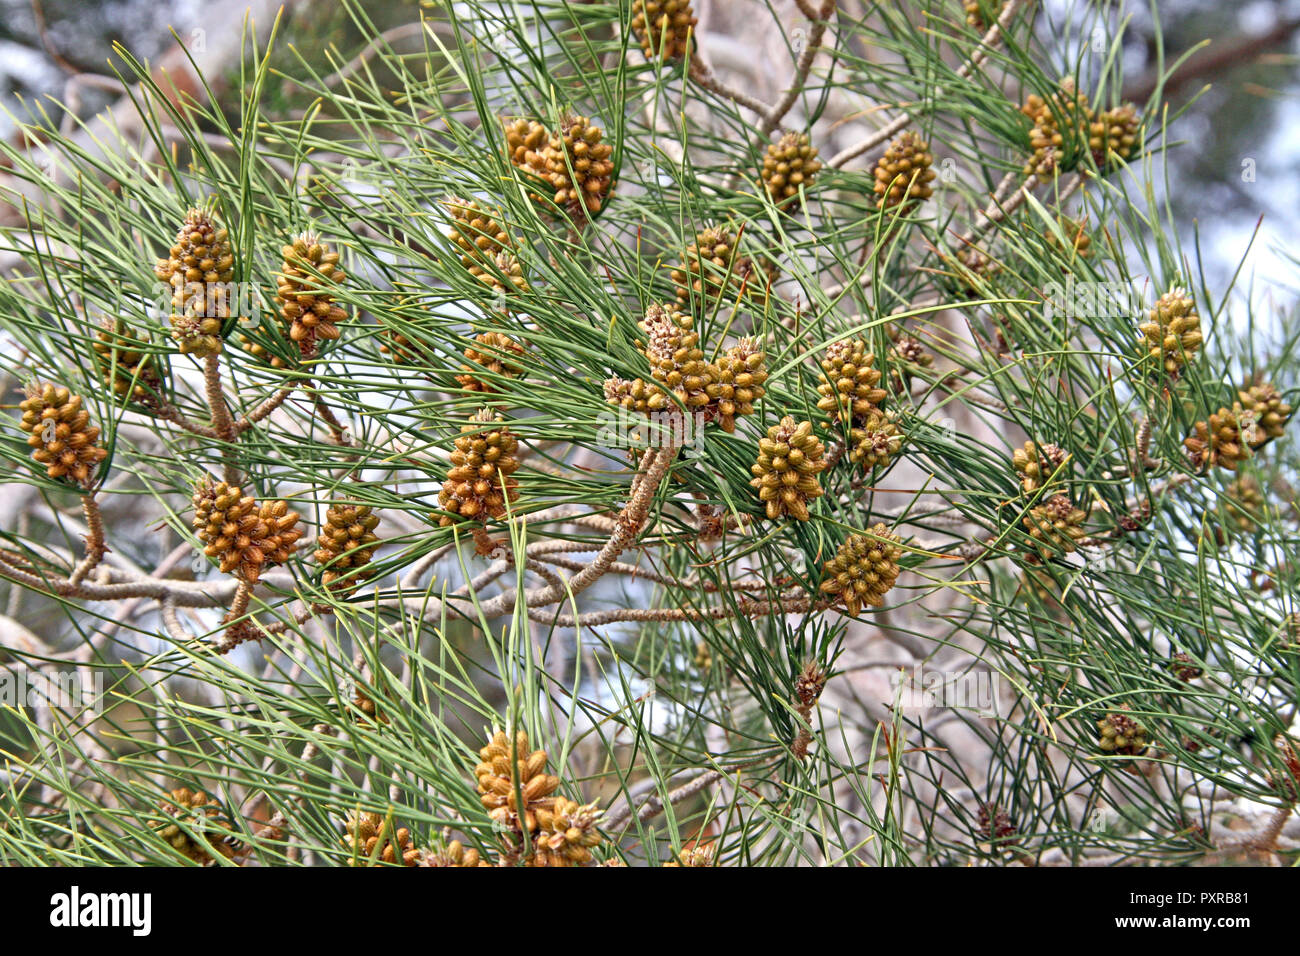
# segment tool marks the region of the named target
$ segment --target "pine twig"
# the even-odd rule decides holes
[[[193,422],[189,419],[176,407],[164,399],[159,402],[156,411],[157,417],[175,424],[198,437],[214,440],[218,440],[221,437],[214,428]]]
[[[806,45],[800,54],[792,80],[782,97],[771,109],[764,118],[760,126],[761,137],[766,137],[774,131],[793,106],[804,89],[814,61],[821,48],[823,38],[829,25],[829,19],[835,8],[835,0],[823,0],[820,10],[816,14]]]
[[[220,439],[229,446],[235,441],[236,433],[225,398],[222,384],[219,359],[219,354],[212,354],[205,357],[204,368],[205,393],[211,416],[212,427]],[[242,485],[242,476],[231,459],[232,447],[226,447],[222,454],[224,480],[231,485]]]
[[[577,615],[529,607],[529,617],[536,622],[561,627],[595,627],[618,622],[699,622],[707,620],[722,620],[740,617],[763,618],[778,614],[803,614],[832,607],[831,601],[815,601],[801,592],[770,600],[743,599],[736,602],[735,606],[715,606],[702,609],[690,608],[622,608]]]
[[[689,72],[690,78],[699,86],[734,102],[738,105],[750,110],[760,116],[766,116],[770,108],[764,103],[726,84],[705,64],[698,60],[692,60]]]
[[[105,533],[102,516],[94,493],[83,495],[81,499],[86,520],[87,532],[85,543],[85,555],[68,579],[69,585],[76,587],[102,560],[108,550],[105,540]]]
[[[295,389],[291,387],[280,389],[272,396],[264,401],[252,411],[238,420],[234,426],[235,434],[241,434],[270,415],[284,403],[293,393]]]

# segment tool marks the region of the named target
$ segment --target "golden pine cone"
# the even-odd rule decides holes
[[[475,262],[469,266],[467,271],[473,276],[488,287],[503,293],[507,292],[522,293],[528,291],[528,285],[523,273],[522,263],[512,252],[502,251],[481,262]]]
[[[182,353],[202,358],[221,352],[223,327],[232,314],[234,254],[226,229],[217,226],[208,209],[190,208],[166,259],[157,260],[155,275],[172,286],[171,333]]]
[[[192,500],[194,509],[192,525],[202,543],[205,555],[218,560],[223,573],[238,572],[247,579],[257,580],[265,556],[255,549],[254,541],[260,539],[263,533],[256,501],[250,496],[243,495],[241,489],[222,482],[214,484],[208,475],[196,487]]]
[[[918,134],[910,130],[904,132],[892,141],[876,164],[874,171],[874,191],[878,205],[890,208],[900,207],[905,211],[930,198],[934,192],[930,185],[936,177],[933,166],[933,157],[928,145]]]
[[[477,202],[449,196],[442,202],[451,219],[452,228],[447,237],[460,249],[462,255],[461,262],[467,269],[476,263],[489,259],[512,246],[509,235]]]
[[[210,476],[205,476],[196,486],[193,498],[194,515],[192,525],[204,547],[204,555],[217,560],[222,573],[233,573],[250,584],[255,584],[266,567],[284,563],[291,555],[302,532],[297,528],[298,516],[281,501],[258,504],[252,497],[244,495],[241,489],[223,482],[214,484]]]
[[[521,263],[511,250],[513,244],[507,232],[474,201],[451,197],[442,202],[453,225],[448,237],[461,251],[461,265],[475,278],[494,289],[504,291],[509,288],[522,292],[528,288]],[[405,341],[400,345],[410,345]]]
[[[409,867],[417,865],[421,853],[414,848],[409,830],[405,828],[394,828],[384,815],[377,812],[361,811],[350,811],[345,821],[344,832],[340,839],[341,844],[350,854],[348,862],[351,866],[401,865]]]
[[[899,539],[882,523],[878,523],[866,534],[851,535],[840,547],[835,556],[824,565],[820,591],[834,596],[844,605],[850,616],[857,617],[864,606],[877,607],[884,605],[884,596],[894,585],[901,571],[898,563],[904,551],[897,545]]]
[[[314,560],[323,567],[321,581],[323,586],[354,586],[373,576],[374,570],[369,565],[380,540],[373,532],[381,520],[371,506],[348,502],[341,502],[328,506],[325,523],[318,537]]]
[[[1028,144],[1031,155],[1024,167],[1024,174],[1046,178],[1058,171],[1069,172],[1076,168],[1088,141],[1094,113],[1085,96],[1077,91],[1072,77],[1061,80],[1059,88],[1049,102],[1036,95],[1030,95],[1020,110],[1030,121]]]
[[[765,367],[765,354],[751,338],[744,338],[727,350],[714,367],[715,381],[706,388],[710,400],[708,412],[725,432],[734,433],[735,419],[739,416],[753,414],[754,403],[764,397],[768,374]]]
[[[261,502],[259,509],[259,517],[266,530],[265,544],[263,548],[267,567],[285,564],[296,550],[296,544],[303,534],[303,530],[298,527],[299,515],[295,512],[290,510],[284,501]]]
[[[27,444],[31,447],[33,460],[45,466],[48,478],[69,480],[84,487],[90,487],[99,464],[107,458],[108,451],[100,445],[100,428],[90,425],[89,413],[83,408],[82,398],[65,388],[48,382],[29,386],[19,408],[22,413],[20,428],[28,434]]]
[[[816,406],[837,422],[865,420],[879,410],[888,393],[878,386],[882,374],[874,368],[875,358],[862,338],[832,342],[820,363],[822,371],[818,392],[821,396]]]
[[[1184,440],[1184,445],[1189,461],[1195,469],[1202,470],[1216,466],[1234,472],[1241,462],[1251,457],[1253,448],[1245,441],[1236,412],[1222,406],[1217,412],[1210,415],[1208,421],[1195,422],[1193,434]]]
[[[1029,514],[1024,517],[1023,523],[1040,554],[1045,557],[1050,556],[1058,550],[1071,554],[1075,549],[1075,542],[1087,535],[1083,526],[1088,514],[1075,506],[1066,494],[1058,494],[1048,498],[1040,504],[1030,509]]]
[[[222,330],[225,322],[215,317],[172,314],[170,318],[172,338],[178,343],[178,351],[182,354],[191,354],[198,358],[206,358],[219,354],[223,345]]]
[[[1026,441],[1022,447],[1013,451],[1012,458],[1013,467],[1021,476],[1021,485],[1026,494],[1032,493],[1044,485],[1065,461],[1067,456],[1063,449],[1053,443],[1045,443],[1040,446],[1032,441]]]
[[[537,121],[520,118],[512,121],[503,119],[507,148],[507,155],[513,165],[525,171],[538,176],[546,176],[549,164],[547,157],[550,137],[545,127]]]
[[[498,378],[516,378],[523,374],[523,366],[514,362],[525,355],[524,347],[503,333],[491,331],[476,336],[474,344],[467,347],[463,354],[470,364],[461,365],[462,374],[456,375],[456,380],[465,390],[489,394],[498,392],[497,382],[480,377],[481,372],[487,372]]]
[[[808,135],[789,132],[768,146],[762,164],[761,177],[772,200],[779,208],[796,200],[801,186],[806,190],[811,187],[822,165],[818,158],[818,151],[812,146]]]
[[[491,867],[490,863],[484,860],[477,849],[464,847],[459,841],[450,841],[442,851],[421,850],[415,864],[421,867]]]
[[[739,253],[739,235],[725,226],[712,226],[701,230],[687,247],[682,266],[671,271],[671,279],[677,286],[677,298],[684,308],[693,300],[703,310],[724,296],[737,297],[743,295],[760,303],[766,294],[769,283],[776,280],[778,272],[774,266],[760,270],[751,259]]]
[[[217,226],[207,209],[190,208],[167,258],[158,260],[154,270],[158,278],[171,283],[179,298],[173,298],[173,306],[176,312],[184,311],[187,298],[184,288],[186,284],[211,284],[232,282],[234,273],[233,251],[225,229]]]
[[[812,423],[807,421],[796,423],[793,417],[786,416],[769,430],[766,438],[760,439],[758,459],[752,467],[751,486],[758,489],[758,498],[765,503],[767,519],[776,520],[786,515],[801,521],[809,520],[808,502],[821,496],[824,492],[817,476],[827,467],[823,443],[812,433]]]
[[[542,867],[566,867],[586,865],[593,860],[591,848],[599,845],[603,840],[596,826],[602,813],[595,803],[583,805],[558,795],[551,806],[536,810],[536,819],[541,832],[537,836],[535,854],[531,865]]]
[[[1140,144],[1141,126],[1140,116],[1133,104],[1129,103],[1116,108],[1104,111],[1090,124],[1088,145],[1096,166],[1102,170],[1114,167],[1116,158],[1122,162],[1128,160]]]
[[[1099,737],[1098,746],[1103,752],[1127,756],[1142,756],[1149,748],[1147,731],[1141,724],[1127,713],[1131,708],[1125,703],[1118,711],[1110,713],[1097,722]]]
[[[494,821],[512,829],[527,829],[531,834],[539,829],[538,811],[552,810],[556,802],[554,795],[559,786],[559,778],[545,773],[548,757],[544,750],[530,751],[527,732],[520,730],[512,740],[503,730],[496,732],[485,747],[480,750],[480,762],[474,770],[482,804]],[[522,816],[519,812],[516,786],[522,795],[524,811]]]
[[[277,297],[279,301],[281,317],[290,339],[298,344],[303,355],[313,355],[320,340],[335,340],[341,335],[337,325],[348,317],[346,311],[335,302],[335,296],[329,289],[346,281],[346,274],[338,267],[339,255],[313,233],[304,233],[282,248],[283,261],[278,279]]]
[[[1238,402],[1234,404],[1234,411],[1247,430],[1247,439],[1252,448],[1258,449],[1270,440],[1282,437],[1293,410],[1282,398],[1275,386],[1266,382],[1247,382],[1238,391]]]
[[[1034,174],[1043,175],[1050,174],[1056,165],[1058,152],[1063,144],[1063,138],[1056,126],[1056,121],[1047,102],[1037,94],[1030,94],[1019,111],[1030,121],[1028,137],[1028,146],[1031,154],[1024,167],[1023,171],[1026,176]]]
[[[1158,299],[1139,329],[1144,337],[1143,346],[1153,363],[1157,363],[1170,379],[1176,379],[1190,359],[1201,346],[1203,339],[1200,329],[1200,322],[1193,300],[1185,289],[1176,286]]]
[[[706,844],[696,844],[684,847],[677,859],[666,862],[662,866],[669,868],[694,867],[714,867],[716,848],[712,843]]]
[[[157,807],[167,818],[150,820],[150,827],[174,849],[190,860],[201,865],[213,865],[217,856],[230,860],[238,860],[246,856],[250,848],[238,838],[232,829],[221,802],[202,791],[192,791],[186,787],[170,791],[168,800],[161,801]],[[181,821],[193,831],[202,831],[203,836],[196,838],[186,832],[176,821]]]
[[[693,319],[679,310],[675,304],[651,304],[639,326],[649,337],[644,349],[654,379],[671,392],[690,410],[700,410],[710,403],[708,389],[716,380],[716,368],[705,360]]]
[[[859,424],[851,427],[849,437],[849,459],[869,474],[873,469],[886,467],[899,452],[903,439],[902,433],[886,413],[874,412]]]
[[[688,0],[633,0],[631,26],[640,44],[646,59],[652,61],[661,56],[665,60],[672,60],[684,57],[688,52],[693,28],[699,23]]]
[[[149,407],[155,407],[161,397],[162,378],[157,358],[142,349],[146,341],[138,336],[120,319],[109,318],[102,323],[92,344],[97,368],[101,378],[120,399],[128,399]]]
[[[449,526],[459,520],[485,521],[506,516],[508,502],[513,503],[517,497],[517,482],[511,477],[518,467],[516,456],[518,442],[507,426],[496,424],[505,421],[489,409],[481,409],[463,426],[450,457],[451,467],[439,495],[440,508],[450,513],[439,517],[440,526]]]
[[[671,403],[666,393],[657,385],[646,382],[642,379],[628,380],[614,376],[604,382],[604,395],[608,403],[635,413],[648,414],[671,407]]]
[[[557,206],[565,207],[584,216],[599,212],[611,191],[613,174],[612,147],[603,141],[604,131],[584,116],[567,115],[562,119],[560,131],[550,137],[550,149],[546,156],[547,177],[555,190],[554,201]]]

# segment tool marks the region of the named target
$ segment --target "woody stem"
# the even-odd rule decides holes
[[[94,494],[82,495],[82,503],[88,531],[85,544],[85,556],[75,569],[69,579],[69,584],[74,587],[78,586],[88,573],[98,565],[107,551],[102,515]]]
[[[205,393],[211,416],[212,428],[223,442],[233,443],[236,436],[235,428],[223,393],[218,353],[205,356],[204,365]],[[224,481],[232,485],[240,485],[242,477],[230,458],[232,449],[228,448],[222,452]]]

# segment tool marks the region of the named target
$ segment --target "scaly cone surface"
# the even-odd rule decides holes
[[[759,441],[759,458],[752,467],[751,486],[757,489],[760,501],[764,502],[767,518],[773,520],[788,516],[800,521],[809,521],[808,503],[824,494],[817,475],[827,467],[823,445],[812,432],[812,423],[807,421],[796,423],[793,417],[787,416],[769,430],[767,436]]]
[[[217,226],[209,210],[189,209],[167,258],[158,260],[154,272],[159,279],[170,284],[173,290],[171,315],[172,335],[182,353],[204,358],[218,354],[222,348],[222,331],[234,308],[233,298],[234,254],[226,229]]]
[[[90,486],[100,463],[108,456],[107,450],[100,445],[100,428],[90,425],[89,413],[84,409],[81,397],[73,394],[67,388],[48,383],[31,385],[19,407],[22,414],[19,424],[21,429],[28,434],[27,444],[32,448],[32,459],[46,467],[49,478],[67,480],[84,487]]]

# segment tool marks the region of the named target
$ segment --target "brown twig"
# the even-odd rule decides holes
[[[205,394],[209,406],[213,429],[222,440],[231,441],[234,437],[234,427],[225,398],[222,386],[219,358],[218,353],[205,356],[204,365]]]
[[[539,623],[563,627],[595,627],[616,622],[694,622],[742,617],[765,617],[776,614],[797,614],[830,607],[831,601],[814,601],[806,594],[796,593],[773,600],[742,599],[733,606],[719,606],[702,609],[692,608],[654,608],[650,609],[630,608],[614,609],[582,615],[574,615],[548,609],[529,607],[529,618]]]
[[[755,767],[766,762],[769,758],[760,758],[739,765],[725,771],[715,769],[702,772],[684,784],[670,791],[666,801],[657,794],[650,795],[641,806],[635,810],[637,820],[643,823],[656,816],[668,805],[674,805],[700,792],[723,778]],[[616,813],[606,816],[602,824],[602,829],[609,833],[619,832],[631,819],[633,814],[631,797],[627,801]]]
[[[770,586],[765,583],[757,581],[749,582],[729,582],[725,584],[694,578],[684,579],[622,562],[615,562],[608,567],[607,572],[623,575],[655,583],[698,590],[708,593],[713,593],[725,590],[746,591],[764,591]],[[571,570],[580,570],[585,567],[586,563],[545,553],[538,560]]]
[[[272,396],[264,401],[251,412],[241,417],[234,425],[234,432],[239,435],[267,417],[283,404],[293,393],[295,389],[292,387],[280,389]]]
[[[317,413],[326,424],[330,431],[335,444],[344,447],[355,447],[355,443],[349,435],[346,426],[342,425],[333,410],[315,390],[312,384],[309,380],[304,387],[309,390]]]
[[[760,116],[766,116],[769,109],[767,105],[743,92],[726,85],[706,64],[694,59],[690,66],[690,78],[701,87],[733,101],[738,105],[750,110]]]
[[[211,416],[212,427],[221,441],[230,444],[234,442],[236,435],[234,425],[223,392],[218,354],[205,356],[204,367],[205,393]],[[242,484],[242,476],[234,464],[231,455],[233,449],[228,447],[222,453],[224,481],[232,485]]]
[[[166,580],[150,577],[142,577],[103,584],[83,581],[73,585],[67,578],[53,578],[19,569],[4,557],[0,557],[0,575],[34,591],[66,598],[107,602],[135,598],[149,598],[160,600],[170,597],[181,607],[201,607],[220,606],[232,597],[238,582],[233,578],[218,582],[197,582]],[[289,584],[291,579],[286,575],[281,584]]]
[[[165,400],[161,400],[156,409],[156,416],[172,423],[199,437],[216,440],[221,437],[211,426],[201,425],[190,420],[177,408]]]
[[[760,128],[761,137],[766,137],[774,131],[793,106],[804,89],[814,61],[821,48],[823,38],[829,25],[829,19],[835,8],[835,0],[823,0],[820,10],[812,17],[813,23],[806,45],[800,53],[792,81],[781,98],[765,116]]]
[[[69,577],[69,584],[75,587],[100,563],[108,550],[105,540],[105,534],[102,516],[94,493],[82,496],[83,511],[86,519],[87,533],[85,544],[85,556]]]

